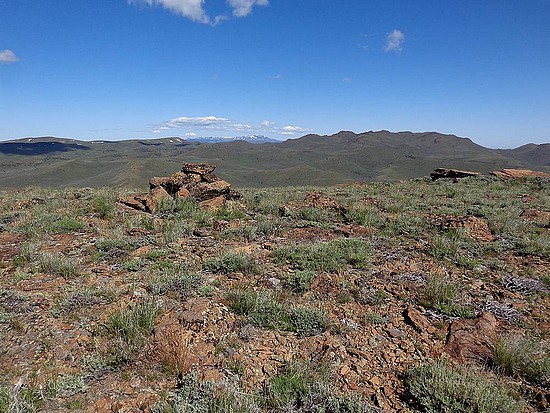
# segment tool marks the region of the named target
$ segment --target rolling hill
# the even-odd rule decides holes
[[[166,138],[150,140],[104,141],[83,141],[51,137],[22,139],[0,143],[0,188],[18,188],[37,185],[54,187],[75,186],[105,186],[145,188],[150,177],[169,175],[178,170],[182,162],[208,162],[218,166],[216,173],[237,187],[262,187],[310,185],[328,185],[361,181],[392,181],[424,176],[437,167],[459,168],[484,172],[505,168],[524,168],[550,171],[550,144],[535,145],[531,144],[510,150],[489,149],[476,144],[469,139],[432,132],[425,133],[374,131],[359,134],[343,131],[331,136],[307,135],[298,139],[259,145],[238,141],[211,144],[185,141],[179,138]]]

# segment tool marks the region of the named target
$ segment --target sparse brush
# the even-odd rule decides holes
[[[44,253],[40,255],[38,263],[39,270],[44,273],[63,276],[63,277],[70,278],[76,277],[79,273],[79,269],[77,264],[63,254],[61,253]]]
[[[545,386],[550,385],[550,358],[547,347],[531,338],[517,336],[515,337],[500,338],[497,342],[494,348],[493,361],[494,368],[499,372],[514,377],[521,377],[533,383]]]
[[[260,326],[270,328],[288,329],[290,325],[289,315],[287,310],[284,305],[278,302],[272,292],[265,290],[258,291],[246,290],[232,290],[227,294],[227,298],[229,306],[235,313],[246,316],[252,323]]]
[[[173,268],[162,272],[155,276],[151,281],[148,287],[152,294],[158,295],[171,294],[169,293],[176,294],[180,299],[184,299],[194,295],[204,286],[204,280],[201,274],[193,273],[189,273],[187,269],[183,268]]]
[[[519,413],[523,411],[524,403],[516,399],[508,389],[478,372],[464,367],[450,368],[443,360],[438,362],[414,368],[408,372],[405,382],[408,390],[425,412],[434,413],[444,412],[449,413]]]
[[[249,254],[230,252],[228,252],[217,258],[211,258],[205,261],[203,268],[214,273],[231,274],[229,273],[240,272],[247,274],[254,274],[258,272],[258,266],[255,257]]]
[[[321,271],[334,272],[343,268],[348,264],[356,268],[366,268],[370,262],[371,244],[365,240],[354,238],[340,238],[329,242],[323,242],[311,244],[303,244],[278,247],[271,255],[273,259],[276,263],[288,262],[301,270]]]
[[[114,339],[114,344],[111,355],[114,363],[119,364],[128,362],[132,358],[134,354],[143,344],[152,331],[156,317],[160,310],[159,304],[152,300],[147,300],[132,307],[124,308],[110,315],[104,326],[106,333]]]
[[[350,393],[342,395],[330,384],[327,372],[309,363],[293,361],[286,364],[277,375],[272,377],[267,384],[265,392],[265,403],[268,411],[280,413],[286,412],[295,413],[323,412],[342,413],[372,413],[380,411],[371,405],[360,394]]]
[[[327,330],[329,324],[329,320],[324,311],[315,308],[299,307],[293,307],[290,311],[290,329],[297,333],[298,337],[306,337],[320,334]]]
[[[449,276],[440,274],[433,274],[428,277],[425,289],[421,298],[421,304],[427,307],[433,308],[440,311],[445,314],[453,316],[457,316],[463,318],[470,318],[474,316],[473,310],[462,306],[457,303],[458,296],[461,291],[461,287],[456,281],[452,280]]]
[[[297,270],[292,272],[287,275],[284,283],[288,287],[294,292],[299,293],[303,293],[309,290],[313,281],[317,275],[317,273],[313,271],[309,270]]]
[[[43,396],[38,387],[31,383],[25,383],[20,380],[16,385],[0,385],[0,412],[5,413],[33,413],[38,412],[43,402]]]
[[[116,198],[114,194],[106,190],[98,193],[92,198],[91,204],[94,212],[99,218],[103,219],[107,219],[111,218],[114,214]]]

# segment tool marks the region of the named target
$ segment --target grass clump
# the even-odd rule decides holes
[[[499,338],[494,348],[493,360],[493,365],[496,371],[503,374],[514,377],[520,377],[530,382],[545,386],[550,386],[550,357],[547,349],[544,345],[529,338],[516,336],[516,337]]]
[[[453,369],[444,362],[441,361],[415,368],[409,371],[405,382],[408,390],[422,408],[423,413],[491,413],[495,412],[506,413],[519,413],[523,411],[523,403],[515,398],[508,389],[475,371],[462,367]]]
[[[228,293],[227,297],[230,308],[236,313],[244,316],[254,324],[263,327],[275,329],[288,329],[290,325],[289,315],[285,306],[277,301],[274,295],[271,291],[267,290],[254,291],[250,290],[233,290]]]
[[[343,268],[348,265],[358,268],[366,268],[370,262],[371,244],[365,240],[352,238],[340,238],[331,241],[304,245],[282,246],[273,251],[272,256],[275,262],[280,263],[287,262],[302,270],[321,271],[334,272]]]
[[[189,273],[185,268],[170,268],[154,277],[149,286],[149,290],[152,294],[159,295],[175,295],[180,299],[184,299],[195,295],[204,285],[204,280],[201,274],[193,273]]]
[[[91,201],[91,205],[95,214],[102,219],[108,219],[113,217],[115,208],[115,203],[116,199],[114,195],[107,191],[101,191],[94,196]]]
[[[301,294],[309,290],[313,281],[317,275],[316,272],[309,270],[296,270],[295,272],[289,273],[284,282],[286,286],[290,288],[293,292]]]
[[[377,411],[363,398],[357,394],[340,395],[330,384],[328,374],[309,364],[293,362],[285,364],[277,376],[272,377],[266,388],[265,402],[268,412],[290,412],[299,413],[320,412],[343,413],[368,413]]]
[[[229,303],[229,307],[236,313],[244,316],[252,323],[259,326],[272,329],[278,329],[296,332],[299,337],[304,337],[319,334],[325,331],[329,325],[329,321],[325,313],[321,310],[305,307],[295,307],[291,308],[277,301],[274,295],[271,291],[267,290],[254,291],[250,290],[234,290],[229,292],[227,298]]]
[[[40,255],[38,263],[39,270],[44,273],[55,275],[59,275],[68,278],[76,277],[79,273],[78,265],[76,264],[70,259],[61,253],[45,253]]]
[[[112,337],[114,344],[110,355],[112,364],[123,364],[131,360],[134,355],[143,345],[145,341],[152,331],[156,317],[160,310],[158,304],[152,300],[148,300],[138,304],[133,307],[124,308],[110,315],[104,326],[107,335]]]
[[[232,252],[228,252],[217,258],[212,258],[205,261],[204,266],[205,269],[214,273],[228,274],[236,272],[241,272],[247,274],[253,274],[257,272],[257,264],[256,260],[252,255]]]
[[[420,303],[426,307],[435,309],[447,315],[465,318],[470,318],[474,316],[474,314],[472,310],[457,303],[457,300],[461,289],[459,285],[448,276],[437,274],[433,274],[428,277],[426,286]]]

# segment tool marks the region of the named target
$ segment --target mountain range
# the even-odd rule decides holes
[[[408,132],[371,131],[358,134],[346,131],[323,136],[310,134],[297,139],[259,145],[240,140],[228,142],[207,143],[177,138],[166,138],[147,140],[99,141],[83,141],[54,137],[26,138],[0,143],[0,188],[18,188],[30,186],[63,187],[67,186],[90,187],[106,186],[146,188],[150,177],[170,175],[179,169],[182,162],[205,162],[217,165],[216,174],[238,187],[260,187],[312,185],[329,185],[362,181],[392,181],[426,176],[434,169],[440,167],[464,169],[485,173],[502,168],[525,168],[550,172],[550,144],[528,144],[515,149],[492,149],[483,147],[465,138],[433,132],[416,133]]]

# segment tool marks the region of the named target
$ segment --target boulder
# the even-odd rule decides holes
[[[450,326],[445,348],[445,352],[458,362],[464,364],[477,364],[482,365],[493,356],[493,349],[497,339],[496,331],[497,329],[497,321],[494,315],[490,313],[483,313],[479,318],[471,320],[457,320],[452,322]]]
[[[478,172],[454,169],[440,168],[436,168],[430,175],[432,181],[445,178],[456,179],[482,175]]]

